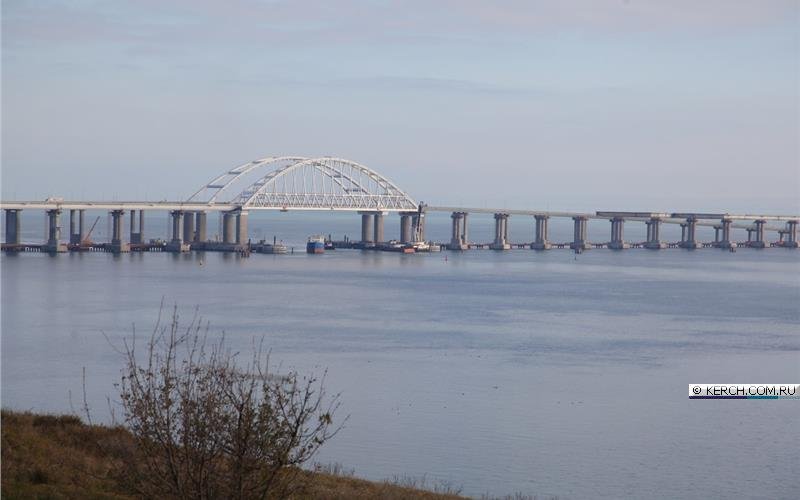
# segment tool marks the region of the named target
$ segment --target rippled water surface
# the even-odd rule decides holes
[[[339,462],[372,480],[402,475],[459,485],[467,495],[521,493],[576,498],[796,498],[800,492],[800,441],[797,430],[800,401],[688,401],[688,383],[800,383],[800,252],[785,250],[696,251],[592,250],[576,257],[567,251],[509,251],[404,255],[340,250],[313,257],[300,252],[305,235],[317,232],[358,234],[357,218],[300,215],[293,218],[251,218],[251,234],[261,238],[276,233],[299,250],[293,255],[240,258],[224,254],[25,255],[2,256],[2,404],[10,408],[68,412],[81,387],[81,369],[86,366],[91,404],[101,414],[119,376],[120,360],[102,334],[117,342],[136,328],[152,327],[161,299],[181,305],[186,316],[194,306],[238,347],[245,349],[254,337],[265,336],[276,360],[302,371],[328,369],[328,390],[342,393],[342,415],[351,414],[346,427],[323,451],[318,461]],[[446,217],[431,218],[429,233],[440,240],[448,234]],[[491,232],[489,218],[470,227],[474,239]],[[554,225],[553,233],[567,239],[570,227]],[[606,236],[607,224],[593,227],[597,241]],[[26,221],[28,241],[42,235]],[[516,220],[517,234],[533,230]],[[163,232],[161,218],[148,227]]]

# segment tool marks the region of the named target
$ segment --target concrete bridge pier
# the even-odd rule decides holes
[[[373,234],[375,243],[378,244],[385,242],[384,221],[384,213],[380,211],[374,213],[374,229]]]
[[[236,216],[234,212],[231,211],[227,212],[222,212],[222,239],[223,243],[231,245],[235,243],[235,236],[234,232],[235,228],[235,220]]]
[[[207,241],[207,216],[206,212],[199,211],[195,213],[195,223],[196,229],[193,241],[197,243]]]
[[[468,229],[468,220],[469,212],[462,212],[462,221],[461,242],[467,249],[469,248]]]
[[[236,214],[236,244],[240,246],[245,245],[249,243],[248,230],[248,212],[240,210],[238,210]]]
[[[412,218],[416,212],[400,212],[400,242],[404,244],[412,242]]]
[[[789,248],[798,248],[799,245],[797,237],[797,230],[798,220],[791,220],[786,222],[786,226],[783,233],[786,239],[782,241],[781,246]]]
[[[715,245],[719,248],[728,249],[736,247],[736,243],[731,240],[731,228],[732,220],[727,218],[723,218],[718,226],[715,226],[715,232],[719,234],[719,238],[715,233]]]
[[[130,226],[129,231],[130,235],[129,240],[131,244],[141,244],[145,243],[143,234],[144,220],[144,210],[139,210],[137,214],[137,210],[130,210]],[[137,215],[138,215],[138,226],[137,223]]]
[[[195,213],[187,211],[183,213],[183,219],[182,223],[183,227],[183,242],[188,245],[195,241],[195,227],[194,229]]]
[[[13,209],[5,209],[5,243],[11,245],[19,245],[21,240],[21,210]]]
[[[696,225],[697,219],[692,216],[687,218],[685,223],[681,224],[682,232],[682,237],[680,245],[681,248],[690,249],[698,249],[700,246],[696,239]]]
[[[361,243],[367,245],[374,243],[373,233],[374,225],[374,212],[359,212],[362,218],[361,225]]]
[[[60,218],[61,210],[57,209],[46,210],[47,220],[47,240],[43,248],[44,251],[52,253],[63,252],[67,251],[67,247],[66,244],[60,242],[61,233]]]
[[[754,222],[754,227],[750,231],[754,234],[755,238],[751,240],[751,237],[748,237],[748,245],[753,248],[765,248],[767,245],[764,236],[764,227],[767,221],[760,219],[755,221]]]
[[[491,249],[498,250],[507,250],[511,248],[511,246],[508,242],[508,222],[509,214],[505,213],[494,213],[495,223],[495,237],[494,241],[490,246]]]
[[[136,210],[132,209],[130,211],[129,238],[129,243],[134,244],[140,243],[138,236],[138,232],[136,230],[136,224],[137,220],[136,215]]]
[[[175,210],[170,212],[172,220],[172,230],[171,239],[166,247],[166,251],[177,253],[188,252],[190,249],[189,245],[185,243],[183,236],[184,236],[183,232],[184,212],[180,210]]]
[[[83,239],[84,235],[85,209],[76,210],[71,208],[70,213],[70,236],[69,241],[71,245],[80,245]]]
[[[573,241],[569,247],[577,252],[591,248],[587,237],[587,217],[583,216],[573,216],[574,226],[574,237]]]
[[[145,221],[144,210],[140,210],[139,213],[139,218],[138,231],[139,235],[140,243],[145,243],[146,241],[144,234]]]
[[[630,248],[630,245],[624,242],[624,218],[619,217],[610,218],[611,226],[611,240],[608,245],[609,249],[620,250]]]
[[[531,249],[540,250],[545,250],[550,248],[551,246],[548,240],[548,224],[549,216],[545,215],[535,215],[534,217],[536,222],[535,229],[535,239],[531,246]]]
[[[652,217],[646,222],[647,230],[647,240],[645,243],[644,247],[648,249],[661,249],[666,248],[667,245],[660,240],[660,231],[661,219],[656,217]]]
[[[451,215],[452,225],[451,241],[447,248],[451,250],[468,250],[467,231],[467,212],[454,212]]]
[[[124,210],[111,210],[112,224],[112,236],[110,246],[111,252],[117,254],[122,253],[126,253],[130,251],[130,244],[124,241],[123,237],[124,215]]]

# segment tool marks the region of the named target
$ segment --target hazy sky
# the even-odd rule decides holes
[[[388,176],[416,198],[434,204],[564,209],[745,210],[800,211],[800,1],[515,1],[333,1],[3,0],[2,5],[2,198],[37,199],[50,195],[97,199],[183,199],[218,173],[249,160],[270,155],[339,156],[365,163]]]

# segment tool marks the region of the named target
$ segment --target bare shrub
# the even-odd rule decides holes
[[[254,344],[252,357],[244,362],[226,346],[225,338],[212,342],[208,340],[208,325],[202,325],[196,311],[188,325],[180,327],[177,306],[168,324],[162,324],[161,315],[142,353],[137,353],[135,331],[133,341],[124,343],[126,362],[119,388],[125,424],[134,435],[138,454],[129,461],[127,477],[139,493],[148,497],[203,498],[273,498],[288,496],[300,486],[300,468],[341,428],[333,426],[333,417],[338,405],[338,395],[326,399],[323,378],[303,377],[292,371],[278,377],[269,372],[269,357],[265,356],[260,344]]]

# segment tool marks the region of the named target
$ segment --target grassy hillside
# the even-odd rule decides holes
[[[136,498],[131,487],[120,472],[124,456],[130,456],[135,448],[133,438],[125,429],[86,425],[75,416],[58,416],[2,411],[2,498],[9,500],[35,498],[48,499],[75,498],[98,499],[129,499]],[[320,472],[308,472],[303,475],[303,486],[295,498],[356,499],[374,498],[443,500],[461,498],[455,495],[435,493],[388,483],[371,482],[343,475]]]

